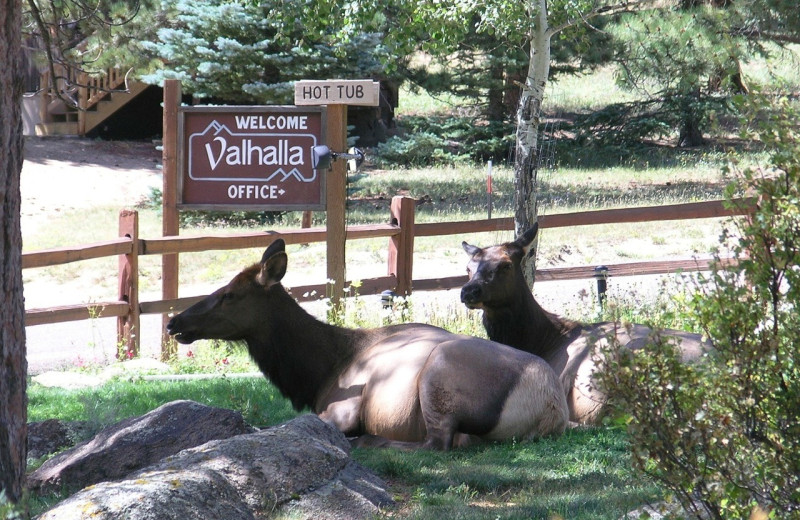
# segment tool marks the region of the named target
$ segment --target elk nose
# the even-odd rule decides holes
[[[480,300],[482,293],[481,287],[477,285],[472,285],[468,284],[464,286],[463,285],[460,296],[462,303],[468,304],[477,302]]]
[[[174,330],[177,324],[177,316],[175,316],[171,318],[167,324],[166,329],[168,333],[173,330]]]

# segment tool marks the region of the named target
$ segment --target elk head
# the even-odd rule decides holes
[[[515,294],[522,288],[528,291],[521,268],[521,262],[528,253],[538,231],[538,222],[514,241],[494,246],[482,248],[462,242],[462,247],[471,256],[467,265],[468,281],[461,289],[461,300],[468,308],[475,309],[494,308],[513,305],[515,301]]]
[[[260,263],[249,267],[234,277],[232,281],[171,319],[167,325],[167,332],[180,343],[187,344],[199,339],[218,339],[234,341],[250,338],[259,331],[263,332],[265,313],[275,305],[270,306],[271,288],[279,284],[286,272],[287,260],[284,240],[278,239],[265,250]]]

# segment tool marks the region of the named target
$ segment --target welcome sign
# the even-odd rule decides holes
[[[325,210],[325,186],[324,171],[314,170],[311,158],[311,149],[324,141],[325,111],[323,107],[265,106],[196,106],[181,108],[179,114],[179,147],[182,151],[179,193],[181,206],[202,209]]]

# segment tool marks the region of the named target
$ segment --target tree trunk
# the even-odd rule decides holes
[[[488,101],[487,116],[490,121],[504,121],[506,117],[506,108],[504,104],[504,68],[499,60],[495,60],[490,70],[491,81],[491,85],[488,89],[487,95]]]
[[[21,73],[21,0],[0,0],[0,64],[0,122],[0,223],[0,315],[0,484],[10,502],[18,502],[22,496],[26,466],[27,407],[26,390],[26,360],[23,292],[21,271],[20,176],[23,159],[23,145],[21,105],[23,90],[23,79]]]
[[[533,12],[534,24],[530,49],[530,59],[527,77],[522,89],[517,114],[515,165],[515,235],[519,236],[530,228],[537,220],[537,180],[539,161],[538,132],[545,87],[548,79],[550,63],[550,45],[551,35],[547,20],[546,0],[533,0],[530,8]],[[531,255],[522,262],[523,273],[529,286],[533,286],[535,269],[535,256]]]
[[[702,126],[701,115],[697,108],[700,96],[700,92],[697,88],[693,93],[683,95],[680,100],[681,124],[679,131],[678,143],[679,147],[693,147],[705,145],[705,141],[702,131]]]

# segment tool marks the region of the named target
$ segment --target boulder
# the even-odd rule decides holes
[[[78,429],[86,429],[81,426],[76,426],[80,423],[69,423],[55,419],[51,419],[43,421],[37,422],[32,422],[27,425],[28,429],[27,442],[27,457],[29,461],[36,460],[76,444],[79,434]]]
[[[283,516],[335,520],[375,518],[382,508],[393,503],[382,481],[350,459],[348,442],[343,434],[314,415],[305,415],[279,426],[189,448],[115,482],[103,482],[84,489],[39,516],[39,520],[59,520],[82,519],[109,520],[123,518],[130,520],[184,520],[188,518],[202,518],[206,520],[247,520]]]
[[[64,490],[71,491],[102,481],[117,479],[187,448],[197,446],[216,439],[224,439],[235,435],[254,432],[253,428],[246,425],[240,413],[230,410],[205,406],[192,401],[176,401],[166,404],[143,416],[127,419],[102,430],[93,438],[56,455],[30,474],[28,478],[28,487],[38,493]]]

